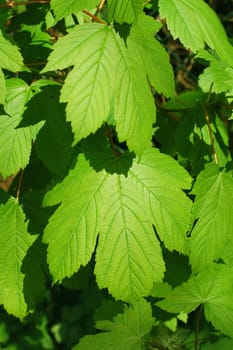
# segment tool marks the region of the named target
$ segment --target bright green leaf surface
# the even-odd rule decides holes
[[[190,221],[191,202],[180,189],[190,188],[191,183],[191,179],[187,172],[175,161],[170,157],[162,154],[155,150],[150,150],[144,153],[139,163],[134,162],[132,169],[130,169],[130,177],[134,181],[136,181],[138,187],[141,188],[144,204],[144,206],[147,206],[158,234],[168,249],[183,252],[185,243],[185,234],[188,229]]]
[[[96,264],[95,273],[97,277],[97,281],[100,288],[108,287],[109,291],[113,294],[115,298],[129,301],[133,301],[143,295],[147,295],[152,287],[153,281],[162,281],[164,270],[164,265],[160,246],[154,233],[151,223],[148,219],[148,215],[142,198],[137,191],[137,187],[129,180],[125,176],[119,175],[111,175],[105,185],[105,205],[102,225],[100,227],[100,234],[96,257]]]
[[[166,51],[163,47],[154,37],[155,33],[157,32],[161,25],[150,17],[144,15],[139,17],[138,23],[131,28],[130,34],[127,40],[127,44],[134,55],[139,54],[139,60],[143,61],[145,72],[148,77],[150,82],[159,93],[164,93],[166,97],[170,97],[174,95],[174,77],[172,67],[169,61],[169,57]]]
[[[198,53],[197,57],[201,57],[210,61],[210,66],[205,69],[203,73],[199,77],[199,84],[203,91],[207,92],[211,91],[216,93],[229,92],[231,95],[233,92],[233,68],[221,61],[218,56],[202,50]]]
[[[97,250],[95,272],[98,284],[102,288],[107,287],[115,298],[129,301],[133,301],[143,295],[147,295],[151,289],[153,282],[161,282],[164,271],[164,265],[160,246],[152,227],[153,222],[160,237],[168,248],[183,251],[185,240],[185,233],[188,227],[190,215],[190,202],[180,188],[190,188],[190,177],[176,162],[169,157],[161,154],[157,151],[152,150],[143,154],[140,162],[135,161],[127,177],[120,174],[108,174],[104,170],[96,172],[88,163],[83,156],[79,157],[76,166],[62,182],[54,187],[45,197],[44,205],[52,205],[63,202],[52,217],[45,231],[44,242],[48,244],[48,262],[55,281],[61,280],[67,276],[71,276],[82,265],[86,265],[90,258],[95,246],[97,233],[100,232]],[[99,157],[98,153],[93,153],[94,158]],[[170,205],[176,201],[180,206]]]
[[[1,31],[0,29],[0,58],[1,56],[0,65],[0,103],[4,103],[5,102],[6,92],[5,81],[3,73],[1,69],[6,69],[10,71],[15,72],[25,70],[27,70],[24,65],[23,62],[22,57],[17,47],[10,43],[10,41],[6,40]]]
[[[4,178],[17,173],[20,168],[25,168],[29,161],[31,151],[32,141],[35,137],[39,130],[43,126],[43,122],[37,125],[31,127],[21,128],[16,129],[19,121],[16,119],[5,115],[0,116],[0,160],[1,158],[0,171]]]
[[[50,220],[44,235],[44,242],[49,243],[48,250],[48,262],[55,281],[61,281],[64,277],[69,277],[77,271],[81,265],[86,265],[89,261],[93,252],[96,243],[96,239],[98,231],[98,218],[100,214],[101,206],[100,190],[106,174],[103,172],[97,174],[87,163],[83,157],[80,157],[76,167],[70,172],[64,183],[55,187],[52,191],[52,197],[57,195],[57,202],[62,201],[63,193],[62,187],[65,191],[65,197],[62,203]],[[45,205],[53,204],[49,194],[45,198]],[[68,183],[68,188],[64,185]]]
[[[205,43],[212,49],[216,50],[221,59],[231,65],[233,65],[233,48],[227,40],[227,37],[221,24],[215,12],[202,0],[197,0],[193,1],[187,0],[159,0],[159,4],[160,14],[162,17],[166,17],[168,27],[175,39],[178,37],[185,47],[189,48],[195,52],[199,49],[205,47]]]
[[[222,255],[226,244],[232,244],[231,232],[230,231],[233,226],[232,206],[233,194],[233,178],[224,172],[219,172],[218,167],[211,164],[206,169],[200,173],[194,186],[192,193],[196,195],[193,208],[193,220],[198,220],[191,234],[191,249],[190,260],[194,270],[199,271],[206,267],[214,261],[212,260],[218,260]]]
[[[206,319],[212,323],[215,328],[221,331],[225,334],[233,337],[233,331],[232,327],[233,319],[233,301],[232,297],[233,289],[232,281],[233,277],[233,269],[223,265],[212,265],[212,267],[199,273],[198,275],[192,277],[185,283],[175,288],[164,300],[156,303],[162,308],[169,312],[177,313],[182,311],[188,313],[196,309],[200,304],[204,304],[204,311]]]
[[[31,96],[29,87],[25,82],[19,79],[9,79],[7,82],[7,95],[5,109],[10,116],[4,115],[0,115],[0,157],[1,161],[0,166],[0,172],[4,178],[10,175],[16,174],[20,168],[24,168],[28,164],[31,151],[32,142],[43,125],[43,121],[37,124],[29,127],[21,128],[17,128],[21,120],[21,116],[25,109],[25,105]]]
[[[1,31],[0,32],[0,57],[1,55],[0,67],[9,70],[13,72],[21,71],[26,69],[23,63],[21,54],[20,53],[17,47],[13,45],[10,41],[6,40]]]
[[[23,261],[28,249],[35,239],[27,233],[27,225],[25,222],[25,216],[16,199],[10,198],[6,204],[0,206],[0,228],[1,232],[0,237],[0,244],[1,248],[0,253],[0,267],[1,271],[0,280],[0,303],[3,304],[7,312],[21,319],[25,317],[27,310],[27,306],[24,299],[24,275],[21,270]]]
[[[111,22],[113,20],[119,23],[135,23],[137,20],[139,15],[142,11],[143,7],[143,0],[108,0],[108,17]]]
[[[152,124],[155,120],[155,110],[153,98],[147,80],[143,60],[138,60],[126,47],[123,41],[114,30],[109,27],[94,23],[78,26],[54,45],[54,50],[50,56],[48,64],[43,71],[66,68],[72,65],[75,66],[67,78],[61,94],[61,102],[67,102],[67,119],[71,122],[75,142],[96,131],[110,116],[113,111],[117,130],[120,141],[126,141],[130,150],[134,151],[140,155],[144,149],[149,146],[152,133]]]
[[[150,305],[145,300],[141,300],[125,310],[124,314],[119,314],[114,318],[113,322],[107,321],[98,322],[97,327],[106,332],[95,335],[91,335],[83,337],[78,345],[76,345],[72,350],[90,350],[88,349],[97,350],[144,350],[144,344],[143,337],[150,332],[154,322]]]
[[[65,0],[67,1],[59,0],[52,0],[51,3],[51,7],[54,11],[56,17],[56,21],[67,16],[73,13],[75,13],[84,9],[88,9],[89,10],[93,9],[97,5],[99,1],[97,0]]]

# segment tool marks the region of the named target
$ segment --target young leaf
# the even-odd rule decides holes
[[[57,21],[69,15],[85,9],[89,9],[89,10],[93,9],[97,5],[99,1],[97,0],[66,0],[65,2],[62,0],[51,0],[51,8],[53,9]]]
[[[127,45],[131,51],[133,55],[138,55],[139,59],[138,60],[143,62],[144,66],[145,72],[150,81],[151,85],[160,93],[164,93],[165,96],[170,97],[174,95],[174,77],[172,67],[169,61],[169,57],[166,51],[160,43],[154,37],[161,25],[149,16],[141,15],[138,20],[136,25],[133,26],[130,32],[130,34],[127,40]]]
[[[229,233],[229,228],[233,226],[233,218],[231,208],[233,196],[233,180],[231,176],[224,172],[219,172],[218,168],[214,164],[210,164],[198,176],[193,188],[192,193],[196,195],[193,208],[193,220],[197,220],[197,221],[191,234],[191,247],[190,260],[194,271],[199,271],[209,266],[214,260],[218,260],[222,255],[226,244],[232,244],[232,239]]]
[[[0,267],[1,271],[0,280],[0,304],[3,304],[7,312],[21,319],[22,319],[26,316],[27,308],[24,297],[24,275],[21,270],[24,257],[35,239],[35,237],[30,236],[27,231],[27,225],[25,222],[25,216],[21,208],[16,200],[11,197],[6,204],[0,206],[0,226],[1,230],[0,239],[0,244],[1,248],[0,253]]]
[[[215,12],[202,0],[197,0],[193,1],[187,0],[159,0],[160,16],[166,18],[168,27],[175,39],[178,37],[185,47],[189,48],[195,52],[207,44],[210,48],[216,51],[222,60],[231,65],[233,65],[233,48],[228,41],[227,37],[222,25]]]
[[[121,24],[125,22],[128,23],[136,23],[139,15],[142,13],[144,0],[108,0],[108,15],[109,21],[113,21],[113,20]]]
[[[230,337],[233,337],[233,331],[232,327],[233,317],[233,301],[232,297],[233,289],[232,281],[233,275],[233,269],[226,266],[214,264],[208,269],[204,270],[197,275],[192,277],[185,283],[175,288],[164,300],[156,304],[166,311],[174,313],[185,312],[189,313],[197,308],[200,304],[204,304],[204,311],[206,319],[212,323],[214,327]]]
[[[150,91],[142,61],[138,60],[126,47],[124,42],[113,29],[104,25],[92,23],[78,26],[54,45],[54,50],[49,57],[49,61],[43,72],[56,69],[63,69],[74,64],[74,69],[69,73],[61,93],[61,102],[67,102],[67,119],[71,122],[75,142],[95,132],[113,113],[120,142],[126,141],[130,149],[139,155],[149,146],[152,133],[152,124],[155,119],[155,109],[152,95]]]
[[[150,304],[142,299],[133,305],[125,309],[124,314],[119,314],[114,318],[113,322],[107,321],[98,322],[97,327],[104,332],[94,335],[88,335],[82,338],[78,345],[76,345],[72,350],[90,350],[88,349],[97,350],[143,350],[145,347],[143,338],[149,333],[153,325],[154,321]]]

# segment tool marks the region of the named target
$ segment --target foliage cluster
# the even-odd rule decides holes
[[[9,1],[0,0],[0,271],[0,347],[10,350],[27,349],[120,350],[233,349],[233,218],[231,207],[233,199],[232,154],[233,48],[230,37],[233,33],[226,32],[215,11],[203,0],[59,0]]]

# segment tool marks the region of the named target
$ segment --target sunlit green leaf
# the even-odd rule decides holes
[[[27,233],[27,225],[25,222],[25,216],[16,199],[10,198],[6,204],[0,206],[0,244],[1,248],[0,253],[0,267],[1,271],[0,280],[0,304],[2,304],[8,313],[12,314],[22,320],[26,315],[27,307],[24,297],[24,275],[21,270],[23,261],[28,249],[35,239]]]
[[[220,264],[218,265],[213,265],[208,269],[204,270],[197,275],[192,277],[185,283],[175,288],[170,294],[166,296],[164,300],[156,303],[162,308],[169,312],[177,313],[182,311],[189,313],[197,308],[200,304],[204,304],[204,312],[206,319],[212,323],[214,327],[230,337],[233,337],[232,323],[233,321],[233,302],[232,298],[233,288],[232,282],[233,274],[233,269]]]
[[[141,350],[145,349],[144,340],[144,336],[148,334],[153,326],[154,320],[152,316],[152,311],[149,303],[144,300],[140,300],[140,301],[126,309],[123,314],[119,314],[114,318],[113,322],[107,321],[102,321],[97,323],[97,328],[105,332],[95,335],[88,335],[82,338],[78,345],[74,346],[73,350],[87,350],[91,349],[96,350]]]

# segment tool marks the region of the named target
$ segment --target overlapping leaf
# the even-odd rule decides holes
[[[121,174],[110,174],[104,170],[96,172],[88,163],[83,156],[80,156],[75,167],[64,180],[45,196],[45,205],[53,205],[63,201],[52,217],[45,231],[44,242],[48,244],[48,262],[55,281],[61,280],[67,276],[71,276],[82,265],[86,265],[90,259],[95,247],[97,234],[99,231],[99,238],[97,247],[95,272],[98,284],[102,288],[107,287],[115,298],[131,301],[148,294],[154,281],[161,281],[164,271],[164,265],[160,246],[152,227],[153,222],[159,235],[169,249],[183,251],[186,233],[189,224],[190,210],[190,202],[180,189],[190,187],[190,179],[186,172],[172,159],[155,151],[151,150],[143,154],[140,162],[135,161],[132,166],[127,177]],[[94,159],[98,158],[98,153],[94,153]],[[174,206],[174,201],[180,205]]]
[[[166,51],[162,45],[154,38],[155,33],[160,29],[161,25],[150,17],[149,16],[141,15],[138,20],[137,24],[133,26],[131,30],[130,35],[127,41],[127,45],[134,55],[139,55],[139,61],[142,60],[144,64],[144,68],[152,86],[160,93],[164,93],[166,97],[170,97],[174,95],[174,77],[172,67],[169,61],[169,57]]]
[[[195,52],[207,44],[210,48],[216,50],[221,59],[231,65],[233,65],[233,48],[228,41],[226,34],[215,12],[202,0],[197,0],[193,1],[187,0],[159,0],[159,8],[161,17],[166,17],[168,27],[175,38],[179,38],[185,47],[189,48]]]
[[[51,3],[51,7],[54,11],[56,19],[57,20],[59,20],[73,13],[77,13],[77,12],[85,9],[89,9],[89,10],[93,9],[97,5],[99,1],[97,0],[65,0],[67,1],[59,0],[52,0]]]
[[[119,314],[114,318],[113,322],[109,321],[102,321],[97,323],[97,328],[105,332],[103,332],[96,335],[88,335],[82,338],[79,344],[74,347],[73,350],[90,350],[88,349],[97,350],[143,350],[145,347],[143,337],[149,333],[153,325],[154,321],[150,304],[143,300],[140,301],[126,309],[123,314]]]
[[[199,84],[203,91],[207,92],[211,90],[213,92],[220,93],[225,92],[229,92],[230,96],[233,92],[233,68],[221,61],[218,56],[202,50],[198,53],[197,57],[203,58],[210,62],[210,66],[205,69],[203,73],[199,77]]]
[[[212,323],[214,327],[230,337],[233,337],[233,331],[232,327],[233,317],[233,301],[232,297],[233,289],[232,281],[233,275],[233,270],[225,265],[217,264],[208,269],[204,270],[197,275],[192,277],[185,283],[177,287],[169,294],[168,294],[164,300],[156,303],[162,308],[169,312],[178,313],[182,311],[188,313],[196,309],[200,304],[204,304],[204,311],[206,319]]]
[[[232,206],[233,194],[233,180],[231,176],[224,172],[219,172],[218,168],[211,163],[205,170],[200,173],[194,186],[192,193],[196,195],[193,208],[193,220],[197,220],[197,221],[191,234],[191,247],[190,260],[194,270],[199,271],[208,266],[215,260],[217,261],[222,255],[226,244],[232,244],[231,231],[230,231],[233,226]]]
[[[132,52],[127,49],[124,42],[111,27],[94,23],[78,26],[54,45],[54,52],[50,55],[48,64],[43,71],[66,68],[73,65],[74,69],[69,74],[62,90],[61,101],[67,103],[67,119],[71,121],[75,142],[96,131],[109,117],[113,111],[119,139],[127,142],[129,148],[139,154],[148,147],[152,133],[152,124],[155,119],[155,109],[152,95],[147,80],[143,60],[138,60]]]
[[[12,44],[6,39],[5,38],[0,29],[0,55],[1,59],[0,64],[0,93],[1,91],[0,98],[0,103],[4,104],[6,95],[6,92],[5,81],[3,73],[1,69],[6,69],[13,72],[27,70],[24,65],[23,62],[22,57],[17,47]]]
[[[27,225],[25,222],[25,216],[16,199],[10,198],[6,204],[0,206],[0,244],[1,248],[0,253],[0,267],[1,271],[0,280],[0,305],[2,303],[7,312],[21,319],[25,317],[27,310],[27,306],[24,297],[24,275],[21,270],[23,261],[28,249],[35,239],[27,233]]]
[[[8,81],[7,85],[8,89],[7,100],[5,106],[6,111],[10,115],[0,115],[0,155],[1,161],[0,168],[0,172],[4,178],[10,175],[16,174],[19,169],[24,167],[28,164],[31,150],[31,144],[33,139],[35,139],[36,135],[42,126],[43,122],[33,126],[22,128],[16,128],[20,122],[22,114],[25,108],[25,102],[29,99],[30,91],[26,83],[19,79],[13,79]]]
[[[108,0],[108,17],[111,22],[113,20],[119,23],[136,23],[139,16],[143,9],[143,5],[144,1],[142,0]]]

